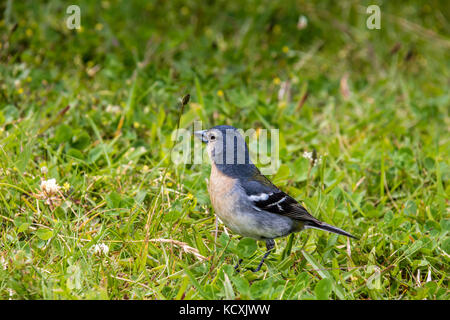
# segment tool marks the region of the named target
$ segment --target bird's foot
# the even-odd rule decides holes
[[[242,264],[243,259],[239,259],[238,263],[236,264],[234,268],[237,273],[241,272],[240,271],[239,269],[241,262]]]

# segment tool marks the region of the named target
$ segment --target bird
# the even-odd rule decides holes
[[[248,147],[244,138],[235,127],[227,125],[218,125],[206,130],[195,131],[193,135],[206,144],[207,153],[211,161],[211,170],[208,189],[212,206],[217,217],[232,231],[244,237],[252,238],[258,241],[265,241],[266,251],[256,269],[249,269],[254,272],[259,271],[264,262],[275,246],[275,239],[310,228],[323,230],[356,239],[358,238],[341,229],[321,221],[314,217],[296,200],[273,184],[251,161]],[[234,269],[239,272],[239,267],[243,260],[240,258]]]

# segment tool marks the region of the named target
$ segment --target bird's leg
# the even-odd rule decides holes
[[[273,239],[269,239],[267,240],[266,241],[266,248],[267,250],[259,264],[257,268],[255,269],[249,269],[254,272],[255,272],[259,271],[261,267],[264,262],[264,261],[268,256],[273,249],[275,245],[275,243]]]
[[[239,259],[238,263],[236,264],[234,268],[236,272],[239,272],[239,268],[241,263],[242,263],[243,259]]]

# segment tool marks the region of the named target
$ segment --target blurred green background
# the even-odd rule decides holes
[[[449,9],[447,1],[279,1],[5,1],[0,2],[0,298],[7,299],[335,299],[448,299],[449,225],[449,96],[450,32]],[[239,257],[246,257],[247,267],[257,264],[265,248],[253,241],[226,234],[220,225],[216,240],[215,221],[206,189],[209,165],[175,165],[170,161],[171,135],[179,120],[181,97],[190,92],[192,101],[184,108],[179,127],[190,128],[194,120],[201,120],[205,128],[225,123],[240,128],[280,129],[281,168],[271,179],[295,198],[303,201],[312,214],[362,238],[349,244],[341,237],[312,230],[277,241],[276,251],[259,273],[234,273],[232,267]],[[54,178],[62,190],[51,202],[42,198],[41,181]],[[380,6],[382,29],[368,30],[366,8],[373,4]],[[67,27],[67,6],[79,5],[82,28],[71,30]],[[302,154],[315,150],[324,161],[314,167]]]

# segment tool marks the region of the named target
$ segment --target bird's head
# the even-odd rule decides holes
[[[224,168],[228,166],[236,166],[253,164],[252,163],[249,156],[249,152],[245,140],[239,131],[235,127],[224,125],[216,126],[210,129],[198,131],[194,132],[195,136],[203,142],[207,144],[207,148],[208,154],[212,162],[221,168]]]

